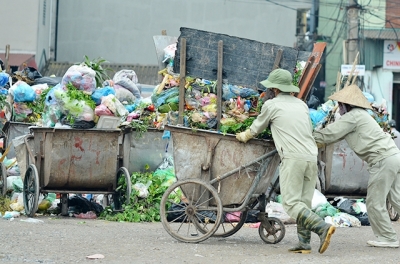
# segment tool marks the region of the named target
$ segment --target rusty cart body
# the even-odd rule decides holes
[[[31,135],[26,136],[28,149],[27,166],[23,181],[24,185],[23,190],[26,215],[33,216],[38,208],[39,193],[61,193],[62,215],[68,215],[68,193],[80,194],[87,193],[112,195],[116,210],[120,209],[123,199],[129,200],[131,189],[130,175],[127,169],[122,166],[122,148],[119,142],[121,130],[88,129],[84,130],[74,129],[31,127]],[[127,187],[124,193],[116,188],[121,176],[125,179]]]
[[[172,152],[172,143],[168,140],[162,139],[164,131],[153,128],[148,128],[146,132],[140,133],[133,128],[128,127],[126,128],[121,128],[123,131],[121,138],[123,146],[123,166],[127,168],[130,172],[145,171],[146,169],[150,171],[155,171],[162,162],[166,152]]]
[[[166,231],[173,237],[179,241],[197,243],[205,240],[211,236],[226,237],[234,234],[242,227],[246,219],[248,211],[258,206],[260,212],[257,216],[260,222],[259,233],[263,241],[267,243],[279,243],[285,235],[285,227],[279,219],[269,217],[265,211],[267,192],[280,161],[279,156],[272,141],[253,139],[246,144],[238,142],[234,135],[223,135],[219,133],[205,130],[193,130],[185,127],[168,125],[165,129],[170,130],[173,142],[173,154],[177,181],[169,187],[162,197],[160,208],[161,220]],[[231,220],[230,214],[235,215],[239,218],[237,222]],[[236,215],[238,211],[241,215]]]
[[[331,144],[319,150],[319,180],[321,192],[327,197],[345,196],[351,198],[359,198],[366,197],[369,177],[368,165],[365,161],[361,160],[347,144],[346,140],[342,140],[336,143]],[[393,221],[397,221],[400,217],[399,213],[394,210],[388,200],[386,203],[390,219]]]

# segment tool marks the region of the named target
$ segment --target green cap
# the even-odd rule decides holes
[[[292,84],[292,76],[290,72],[286,70],[282,69],[274,69],[269,75],[267,79],[261,82],[260,82],[264,87],[269,88],[276,88],[283,92],[294,92],[298,93],[300,90],[298,87]]]

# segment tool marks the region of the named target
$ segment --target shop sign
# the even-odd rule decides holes
[[[341,73],[344,77],[345,76],[349,75],[352,69],[353,65],[352,65],[345,64],[341,65]],[[356,64],[355,69],[353,73],[353,76],[357,74],[359,76],[364,76],[365,74],[365,65],[357,65]]]
[[[383,69],[394,70],[400,70],[400,42],[395,41],[391,40],[386,40],[384,41],[383,58]]]

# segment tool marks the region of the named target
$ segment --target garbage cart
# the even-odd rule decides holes
[[[120,130],[81,129],[71,129],[36,127],[31,127],[31,135],[26,136],[33,141],[33,151],[28,149],[28,165],[23,182],[23,189],[24,203],[26,214],[32,217],[38,209],[39,193],[61,193],[62,215],[67,215],[68,207],[68,193],[112,194],[115,208],[118,211],[124,201],[129,202],[131,190],[130,172],[122,166],[122,148],[119,143]],[[117,188],[118,182],[125,179],[127,188],[124,193]]]
[[[266,140],[252,139],[246,145],[237,141],[234,135],[223,135],[219,133],[205,130],[194,130],[190,128],[168,125],[165,129],[171,131],[173,143],[173,153],[177,182],[171,185],[163,195],[160,207],[161,221],[166,231],[173,237],[179,241],[197,243],[205,240],[211,236],[227,237],[234,234],[243,226],[249,210],[258,207],[260,211],[257,218],[261,223],[259,229],[259,235],[264,242],[274,244],[280,242],[285,234],[285,226],[278,218],[268,217],[265,211],[266,203],[268,199],[267,192],[280,160],[273,142]],[[231,221],[229,214],[240,212],[238,223]]]

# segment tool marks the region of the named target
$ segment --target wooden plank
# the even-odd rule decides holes
[[[312,86],[316,76],[318,73],[320,69],[318,66],[324,50],[326,46],[326,42],[318,42],[314,44],[314,46],[313,50],[309,58],[307,63],[309,64],[303,71],[299,84],[300,91],[297,96],[297,98],[304,100],[306,99],[306,95],[308,95],[309,91],[310,90]]]
[[[218,41],[222,40],[224,44],[223,55],[224,58],[223,73],[224,80],[227,79],[229,84],[242,86],[250,88],[264,90],[264,87],[260,84],[273,69],[274,65],[274,60],[280,48],[284,51],[280,63],[279,68],[287,70],[293,74],[300,52],[296,49],[270,43],[266,43],[227,35],[187,28],[180,28],[181,33],[178,39],[177,50],[174,60],[174,71],[179,73],[180,51],[180,39],[185,38],[187,42],[187,51],[186,74],[192,77],[203,78],[209,80],[217,80],[217,64],[218,53],[217,49]]]
[[[185,83],[186,71],[186,39],[182,37],[180,44],[181,44],[180,57],[180,75],[179,96],[179,111],[178,124],[183,125],[183,116],[185,101],[185,87],[186,81]]]
[[[222,115],[222,87],[223,59],[223,42],[221,39],[218,43],[218,57],[217,76],[217,128],[218,132],[220,128],[220,122]]]
[[[283,49],[279,49],[276,56],[274,63],[273,70],[278,69],[279,67],[283,52]]]

